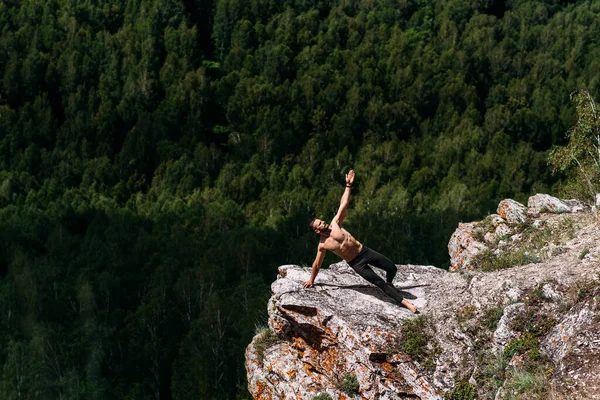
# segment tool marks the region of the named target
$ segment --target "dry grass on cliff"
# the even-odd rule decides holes
[[[496,242],[487,244],[487,248],[473,257],[473,265],[475,270],[485,272],[495,271],[532,263],[539,263],[569,251],[567,243],[575,237],[580,230],[598,222],[595,214],[587,213],[577,214],[546,215],[542,222],[542,227],[535,227],[530,220],[514,227],[514,234],[508,238],[498,238]],[[579,258],[582,259],[591,252],[591,247],[583,247],[576,250]]]
[[[279,338],[275,334],[269,327],[257,327],[256,332],[256,337],[254,341],[254,348],[258,357],[259,361],[262,365],[264,358],[266,350],[279,342]]]

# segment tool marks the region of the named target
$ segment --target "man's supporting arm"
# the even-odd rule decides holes
[[[318,248],[318,251],[315,259],[312,265],[312,271],[309,280],[303,283],[303,286],[307,288],[313,286],[314,282],[319,271],[322,263],[324,259],[326,250],[323,248],[321,244],[320,244]]]

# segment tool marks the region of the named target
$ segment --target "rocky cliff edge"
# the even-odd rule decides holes
[[[401,265],[394,281],[396,288],[419,308],[420,314],[414,315],[358,276],[343,261],[321,270],[314,288],[304,289],[301,284],[309,278],[310,269],[292,265],[281,266],[268,303],[269,326],[257,334],[246,350],[246,366],[250,393],[257,399],[454,399],[564,398],[583,399],[600,399],[600,265],[600,229],[595,211],[588,207],[555,211],[547,206],[538,209],[510,203],[508,211],[518,208],[520,217],[502,222],[511,231],[485,239],[486,234],[497,229],[489,218],[469,227],[470,243],[478,242],[476,254],[461,258],[470,260],[465,268],[453,264],[454,273],[431,266]],[[458,247],[458,254],[474,247]],[[504,200],[498,208],[507,207]],[[477,270],[482,265],[488,272]]]

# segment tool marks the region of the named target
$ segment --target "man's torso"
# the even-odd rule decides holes
[[[330,225],[331,231],[327,238],[322,238],[321,241],[325,249],[331,251],[346,261],[350,261],[357,256],[362,248],[362,244],[356,240],[353,236],[336,222],[332,221]]]

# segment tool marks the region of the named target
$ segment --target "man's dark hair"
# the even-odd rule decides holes
[[[312,226],[312,223],[317,219],[315,218],[311,218],[310,220],[309,218],[308,225],[308,226],[311,231],[315,231],[314,230]]]

